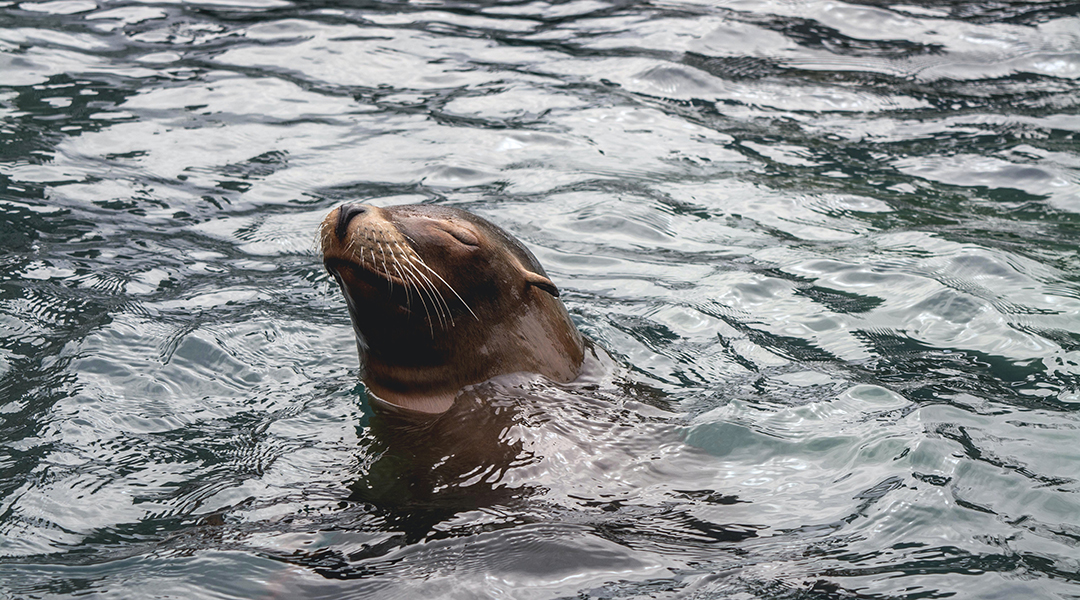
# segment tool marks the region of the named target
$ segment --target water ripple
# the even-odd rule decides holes
[[[153,4],[51,0],[0,5],[0,502],[0,596],[378,597],[950,596],[1075,596],[1078,492],[1073,445],[1080,402],[1080,281],[1078,256],[1080,23],[1070,2],[899,4],[852,2],[459,2],[335,4],[240,0]],[[465,207],[501,224],[528,244],[558,284],[575,322],[598,345],[593,376],[575,386],[555,386],[524,376],[490,383],[427,429],[399,429],[366,406],[345,306],[314,251],[315,226],[334,204],[350,199],[385,205],[424,201]]]

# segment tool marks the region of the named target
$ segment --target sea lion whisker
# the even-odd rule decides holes
[[[424,297],[431,300],[432,306],[440,322],[441,327],[445,329],[448,318],[451,326],[455,325],[450,309],[442,294],[431,280],[427,277],[414,265],[418,262],[423,265],[422,260],[411,247],[401,242],[399,233],[399,239],[395,239],[393,243],[401,250],[402,266],[410,272],[415,285],[419,291],[425,292]]]
[[[405,255],[405,263],[402,263],[403,268],[410,274],[413,285],[417,290],[420,299],[427,315],[429,325],[432,329],[431,334],[434,335],[431,316],[428,304],[429,300],[431,304],[430,308],[434,310],[442,328],[445,330],[446,326],[441,309],[430,287],[430,281],[425,282],[421,280],[423,276],[411,263],[411,256]]]
[[[440,280],[462,303],[477,321],[481,321],[475,313],[468,304],[452,286],[441,276],[437,272],[427,265],[425,261],[412,251],[412,255],[416,257],[418,261],[418,263]],[[402,233],[399,235],[414,245],[417,243],[408,234]],[[408,250],[412,250],[411,246]]]
[[[416,287],[416,293],[421,302],[425,302],[419,290],[419,284],[416,277],[412,273],[407,264],[403,264],[402,259],[408,262],[408,252],[404,251],[400,252],[394,250],[391,255],[396,266],[403,279],[406,283],[407,303],[411,310],[411,297],[412,289]],[[394,245],[400,247],[400,243],[394,242]]]
[[[444,320],[448,320],[452,328],[456,323],[453,317],[453,313],[442,292],[434,281],[417,269],[419,276],[423,278],[429,288],[435,295],[441,311],[445,316]],[[424,262],[417,256],[413,256],[414,263],[422,264]]]
[[[382,261],[383,267],[383,271],[387,276],[386,278],[389,284],[389,293],[393,295],[393,279],[390,275],[390,272],[386,262],[386,252],[384,247],[380,246],[380,254]]]
[[[417,295],[425,311],[430,332],[433,340],[434,338],[434,328],[428,304],[428,299],[424,293],[424,289],[422,285],[419,284],[414,275],[412,278],[413,282],[413,287],[417,288]]]
[[[412,312],[411,305],[411,298],[410,281],[402,270],[396,254],[392,254],[391,257],[393,261],[393,265],[403,283],[403,287],[405,291],[406,299],[406,308],[410,313]]]
[[[459,300],[479,323],[480,319],[471,308],[468,304],[448,282],[434,270],[421,260],[419,264],[429,271],[433,275],[439,279]]]
[[[437,296],[438,302],[437,306],[440,313],[445,314],[445,317],[449,319],[451,326],[455,325],[451,310],[442,293],[438,289],[434,282],[420,271],[416,269],[417,275],[425,280],[428,286],[429,290]],[[410,258],[410,264],[417,264],[431,270],[418,255],[414,254]],[[441,319],[443,322],[443,326],[445,329],[445,319]]]
[[[402,252],[402,256],[413,269],[414,274],[427,283],[427,289],[437,295],[436,307],[441,316],[445,314],[443,325],[445,329],[445,318],[449,319],[451,327],[456,325],[451,310],[442,293],[431,279],[424,275],[415,265],[422,266],[446,284],[446,282],[433,271],[409,244],[399,241],[403,239],[415,244],[411,237],[401,232],[397,232],[397,237],[394,242]]]
[[[418,278],[423,280],[423,287],[428,293],[433,303],[433,307],[436,311],[442,328],[446,330],[447,324],[446,324],[448,318],[451,326],[455,325],[448,306],[442,294],[431,280],[414,266],[413,269],[415,274]],[[410,265],[413,264],[414,257],[410,257]]]

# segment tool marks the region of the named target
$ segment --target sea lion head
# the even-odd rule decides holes
[[[365,386],[379,399],[409,410],[438,414],[449,408],[460,389],[505,373],[535,372],[558,382],[569,382],[579,374],[584,354],[582,339],[558,297],[560,293],[529,250],[496,225],[460,209],[427,205],[412,205],[383,208],[359,204],[346,204],[332,210],[322,222],[320,237],[325,265],[344,293],[358,342]]]

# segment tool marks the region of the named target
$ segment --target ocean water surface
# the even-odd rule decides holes
[[[292,2],[288,0],[33,0],[0,2],[0,599],[47,598],[1079,598],[1080,580],[1080,14],[1073,2],[569,0]],[[525,375],[501,378],[466,393],[454,410],[432,425],[401,428],[368,406],[345,303],[316,252],[315,233],[322,216],[342,201],[443,204],[469,209],[520,237],[544,264],[581,331],[595,343],[595,376],[560,387]]]

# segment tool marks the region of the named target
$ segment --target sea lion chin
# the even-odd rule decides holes
[[[365,385],[371,394],[392,407],[423,413],[440,413],[449,409],[461,388],[505,374],[520,372],[537,373],[562,384],[574,380],[581,371],[584,354],[583,340],[558,297],[560,293],[531,252],[509,234],[488,221],[459,209],[426,205],[410,205],[381,208],[359,204],[345,204],[328,213],[321,226],[320,236],[325,266],[338,283],[346,299],[357,340]]]

